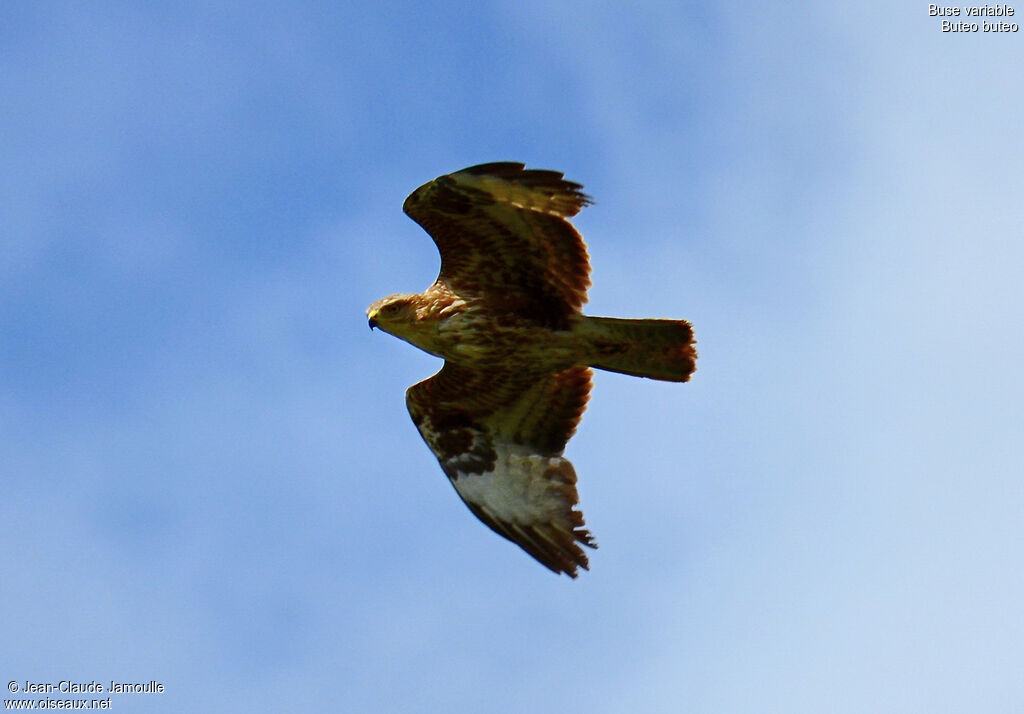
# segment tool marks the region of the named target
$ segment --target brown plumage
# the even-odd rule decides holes
[[[440,372],[408,389],[406,402],[414,422],[468,508],[493,530],[516,543],[549,569],[575,577],[589,562],[580,545],[596,547],[579,511],[575,469],[561,455],[585,408],[591,384],[591,367],[668,381],[686,382],[695,368],[696,353],[689,323],[681,320],[635,320],[584,316],[581,312],[590,283],[588,255],[581,237],[568,220],[590,201],[579,186],[553,171],[526,170],[521,163],[480,164],[436,179],[415,190],[405,201],[404,210],[432,236],[442,257],[438,280],[423,293],[392,295],[368,308],[369,323],[446,360]]]

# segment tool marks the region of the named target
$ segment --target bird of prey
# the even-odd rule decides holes
[[[487,526],[518,545],[550,570],[576,578],[578,568],[590,567],[582,546],[597,547],[579,511],[575,469],[562,455],[589,398],[593,368],[672,382],[686,382],[695,368],[696,352],[690,324],[682,320],[590,317],[581,313],[589,284],[589,258],[581,236],[568,220],[591,202],[580,184],[564,180],[561,172],[526,169],[522,163],[502,162],[473,166],[432,180],[415,190],[404,202],[404,211],[431,235],[441,255],[441,270],[435,282],[421,294],[395,294],[375,302],[366,310],[370,324],[446,361],[439,372],[407,389],[407,407],[417,428],[466,506]]]

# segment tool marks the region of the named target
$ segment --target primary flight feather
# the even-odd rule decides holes
[[[552,571],[573,576],[590,564],[581,546],[597,547],[579,511],[575,469],[562,454],[585,409],[591,385],[591,367],[666,381],[686,382],[694,370],[697,356],[690,324],[682,320],[600,318],[581,314],[590,282],[588,256],[582,238],[568,220],[590,202],[581,185],[564,180],[560,172],[527,169],[521,163],[501,162],[470,167],[423,184],[406,199],[403,210],[432,236],[442,257],[439,278],[423,293],[391,295],[368,308],[369,323],[445,360],[441,371],[407,390],[407,406],[414,422],[463,501],[490,528],[515,543]]]

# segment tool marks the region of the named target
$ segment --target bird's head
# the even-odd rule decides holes
[[[377,328],[396,336],[406,338],[408,333],[415,322],[416,295],[406,294],[396,294],[381,299],[372,304],[367,310],[370,329]]]

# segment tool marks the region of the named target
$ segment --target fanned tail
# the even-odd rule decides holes
[[[691,326],[687,321],[664,319],[626,319],[586,316],[572,330],[586,339],[592,348],[592,359],[590,366],[599,369],[666,381],[685,382],[696,369],[697,354]]]

